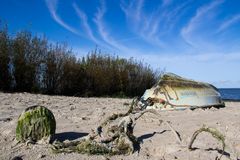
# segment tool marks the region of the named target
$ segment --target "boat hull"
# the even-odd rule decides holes
[[[213,86],[209,84],[195,81],[186,79],[175,75],[166,75],[168,76],[167,80],[164,76],[160,80],[157,85],[156,85],[150,89],[146,90],[144,94],[141,99],[142,102],[145,102],[145,108],[152,108],[164,110],[180,110],[189,108],[193,109],[194,108],[201,108],[214,106],[215,107],[224,107],[224,103],[221,98],[221,96],[217,89]],[[168,77],[171,76],[170,78]]]

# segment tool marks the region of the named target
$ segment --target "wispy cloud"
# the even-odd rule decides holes
[[[231,72],[235,68],[239,68],[240,55],[239,48],[239,39],[234,31],[239,30],[240,14],[230,15],[238,10],[232,9],[230,13],[226,7],[225,9],[225,4],[234,5],[239,2],[229,2],[225,0],[196,1],[192,0],[188,0],[181,2],[170,0],[162,0],[151,2],[147,0],[116,0],[121,2],[119,6],[106,0],[100,0],[100,6],[93,5],[91,9],[92,13],[87,12],[88,7],[84,8],[84,3],[76,0],[69,2],[72,6],[68,4],[63,13],[60,10],[60,5],[57,0],[45,0],[52,17],[58,24],[73,33],[79,35],[79,42],[83,42],[84,45],[75,43],[74,51],[79,51],[81,56],[89,50],[91,51],[92,43],[99,45],[101,49],[109,53],[115,53],[125,58],[134,57],[139,60],[143,60],[155,68],[163,67],[167,69],[167,71],[174,72],[183,76],[214,82],[223,79],[238,80],[240,76]],[[67,19],[62,19],[66,11],[76,17],[70,17],[69,22],[75,20],[81,22],[77,25],[70,25]],[[121,18],[125,16],[126,22],[121,21],[112,23],[110,14]],[[118,24],[122,34],[119,34],[118,30],[114,28]],[[112,10],[111,6],[120,8]],[[119,14],[118,9],[123,10]]]
[[[165,6],[163,7],[170,5],[172,2],[172,0],[162,0],[162,6]]]
[[[223,22],[218,29],[217,32],[220,32],[227,29],[229,27],[240,21],[240,14],[236,14],[238,15],[235,15],[231,18]]]
[[[59,15],[57,14],[57,10],[58,0],[45,0],[46,4],[53,19],[60,25],[69,31],[75,34],[80,35],[80,33],[75,29],[63,21]]]
[[[214,1],[209,4],[203,6],[198,9],[197,10],[196,14],[192,17],[186,26],[182,28],[181,33],[182,36],[185,41],[192,46],[195,46],[195,43],[190,39],[195,35],[192,35],[192,32],[196,30],[202,23],[206,23],[206,20],[205,22],[204,18],[209,12],[213,10],[218,6],[224,2],[223,0],[217,0],[215,1]]]
[[[158,68],[164,69],[168,72],[172,72],[178,74],[182,76],[187,77],[198,80],[212,83],[218,80],[227,80],[225,79],[234,80],[239,80],[239,75],[232,71],[238,66],[240,59],[240,52],[236,52],[234,53],[214,53],[192,54],[180,54],[182,55],[174,54],[161,54],[161,55],[154,53],[142,54],[141,57],[153,67]],[[224,85],[219,84],[216,84],[218,88]],[[230,85],[232,86],[238,87],[235,85]]]
[[[136,13],[135,11],[136,15],[135,13],[135,19],[138,21],[140,21],[141,17],[142,10],[144,2],[144,0],[138,0],[136,7]]]
[[[99,40],[94,36],[91,28],[88,23],[88,19],[85,13],[78,7],[76,3],[73,3],[73,7],[77,14],[80,19],[84,29],[85,30],[87,34],[87,38],[91,38],[89,39],[91,40],[97,44],[101,44]]]
[[[107,31],[103,21],[103,18],[106,11],[106,6],[105,1],[102,0],[101,2],[101,6],[99,7],[94,19],[95,24],[96,23],[99,33],[104,41],[111,45],[112,46],[117,47],[115,48],[119,48],[118,44],[115,43],[109,35],[109,33]]]
[[[165,37],[168,34],[172,34],[169,32],[175,25],[179,17],[182,16],[183,10],[186,7],[190,0],[184,2],[179,5],[173,5],[171,8],[172,2],[171,0],[164,0],[155,5],[154,9],[146,11],[145,4],[146,2],[146,4],[149,2],[134,0],[129,2],[131,3],[126,3],[125,1],[121,1],[121,8],[124,13],[129,24],[129,28],[136,34],[138,35],[144,40],[150,44],[153,45],[157,46],[161,48],[165,48],[167,47]]]
[[[121,2],[120,6],[122,10],[125,14],[127,17],[128,18],[134,21],[133,23],[137,23],[144,17],[141,17],[142,13],[142,9],[144,4],[144,0],[133,0],[129,2],[131,3],[127,4],[125,1],[121,0]]]
[[[154,64],[166,65],[164,67],[170,66],[174,64],[177,65],[181,63],[188,65],[187,64],[193,65],[191,64],[193,63],[197,64],[195,63],[207,64],[211,63],[212,64],[216,63],[220,64],[238,63],[240,60],[240,52],[236,52],[232,53],[227,53],[229,54],[223,53],[212,53],[192,54],[183,54],[179,55],[175,54],[169,55],[171,54],[163,54],[159,55],[154,53],[142,54],[141,56],[143,57]]]
[[[104,0],[100,0],[101,4],[95,16],[94,21],[96,23],[98,30],[99,33],[102,39],[108,44],[113,47],[114,47],[120,51],[127,52],[131,52],[132,50],[124,45],[120,43],[116,40],[114,38],[109,32],[108,29],[104,23],[104,14],[105,14],[107,10],[106,5]]]
[[[240,61],[240,52],[237,52],[233,53],[227,53],[229,54],[223,53],[205,53],[194,55],[187,55],[183,57],[186,58],[190,60],[192,59],[193,60],[197,62],[208,63],[221,63],[223,62],[227,64],[227,63],[232,62],[236,62]]]
[[[128,58],[132,56],[139,60],[143,60],[148,63],[154,68],[164,67],[169,71],[184,76],[205,81],[214,82],[221,80],[238,80],[240,76],[230,71],[239,67],[240,56],[239,47],[239,38],[235,38],[236,33],[231,28],[239,26],[240,18],[240,14],[231,15],[235,10],[228,11],[223,4],[231,4],[225,0],[214,0],[197,2],[193,0],[187,0],[183,2],[176,2],[172,0],[163,0],[151,2],[147,0],[119,0],[121,5],[117,6],[115,2],[113,7],[121,7],[122,13],[117,12],[109,7],[114,3],[108,3],[108,0],[100,0],[100,5],[90,9],[95,11],[95,13],[88,14],[79,1],[69,2],[73,6],[67,8],[66,12],[72,13],[77,15],[81,25],[71,26],[66,19],[61,18],[62,12],[60,12],[60,6],[57,0],[45,0],[52,17],[57,23],[69,31],[87,39],[96,44],[106,47],[102,49],[110,53],[115,53],[123,57]],[[113,25],[111,24],[112,17],[108,19],[110,14],[118,16],[122,19],[122,14],[125,15],[126,22],[122,21]],[[75,46],[75,50],[83,54],[90,48],[88,40],[86,46]],[[120,36],[114,28],[116,25],[120,25],[121,31],[125,36],[130,33],[131,37]],[[221,84],[227,85],[231,82],[227,81]],[[84,50],[78,49],[83,47]]]
[[[158,36],[154,35],[159,28],[160,17],[159,15],[160,7],[155,11],[149,14],[146,14],[143,9],[145,3],[144,0],[134,0],[127,4],[125,1],[121,1],[121,8],[125,15],[127,20],[128,20],[130,28],[134,31],[133,32],[139,36],[146,41],[151,43],[152,44],[153,43],[157,45],[162,45],[162,43],[159,39]],[[158,4],[159,6],[162,4]]]

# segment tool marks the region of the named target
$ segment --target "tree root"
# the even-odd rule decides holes
[[[142,116],[146,113],[150,112],[151,113],[157,116],[159,120],[161,126],[162,122],[163,123],[167,125],[168,126],[175,137],[179,144],[182,144],[181,138],[179,134],[171,125],[169,121],[166,121],[159,119],[160,115],[159,112],[155,111],[157,110],[151,109],[147,109],[149,110],[145,110],[139,113],[140,114],[136,117],[135,118],[134,120],[136,121]]]
[[[128,116],[128,115],[133,113],[134,109],[134,108],[137,104],[137,100],[138,99],[134,98],[130,106],[128,111],[126,113],[122,113],[116,114],[115,113],[107,118],[98,128],[101,127],[106,126],[109,122],[117,119],[118,118]]]
[[[96,131],[92,130],[92,131],[89,135],[84,137],[78,141],[63,142],[56,142],[52,145],[52,149],[55,153],[64,152],[74,152],[90,154],[105,154],[109,155],[124,154],[129,154],[133,152],[138,144],[137,138],[133,135],[133,121],[131,117],[128,115],[132,114],[132,113],[134,109],[134,105],[136,105],[136,101],[134,99],[129,109],[126,113],[114,114],[109,117],[99,126],[98,126]],[[118,118],[122,118],[119,121],[118,126],[111,122],[115,122]]]
[[[198,135],[202,132],[207,132],[211,134],[216,140],[222,143],[222,150],[221,155],[218,159],[220,160],[222,156],[225,151],[225,146],[226,146],[225,142],[225,138],[223,134],[218,131],[218,130],[214,128],[208,127],[204,125],[203,127],[193,133],[192,137],[188,146],[189,151],[190,150],[193,150],[192,146]]]
[[[165,122],[164,122],[170,129],[175,137],[179,144],[182,144],[182,141],[180,135],[170,124],[171,123],[167,121]]]
[[[56,153],[63,152],[69,153],[70,152],[75,152],[89,154],[99,154],[103,155],[104,154],[109,155],[128,154],[132,153],[139,148],[139,143],[137,139],[133,134],[133,130],[136,124],[137,120],[141,117],[146,113],[151,113],[155,115],[160,119],[160,114],[155,110],[152,109],[135,112],[137,103],[136,99],[134,99],[131,104],[129,109],[126,113],[114,114],[110,116],[102,123],[97,127],[96,131],[92,130],[92,132],[88,135],[84,137],[77,141],[59,142],[54,142],[52,146],[52,150]],[[171,126],[170,122],[159,120],[160,124],[164,123],[168,126],[173,133],[179,143],[181,144],[181,139],[177,131]]]

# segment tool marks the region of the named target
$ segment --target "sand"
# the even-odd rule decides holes
[[[124,103],[131,103],[131,99],[103,98],[85,98],[58,96],[50,96],[37,94],[21,93],[10,94],[8,93],[0,93],[0,159],[6,160],[11,159],[16,156],[20,156],[25,160],[41,159],[48,160],[74,160],[85,159],[96,160],[115,159],[117,160],[122,159],[127,160],[134,159],[143,160],[147,159],[170,160],[174,159],[189,160],[195,159],[198,160],[214,159],[221,155],[217,150],[217,148],[221,149],[221,143],[217,142],[210,134],[204,133],[199,135],[192,146],[198,148],[192,152],[187,149],[188,144],[194,131],[205,125],[218,129],[221,133],[225,135],[227,147],[225,155],[229,155],[233,159],[237,159],[236,156],[240,155],[240,102],[226,102],[226,107],[221,109],[214,109],[214,108],[203,110],[202,109],[178,111],[168,111],[160,112],[161,117],[157,117],[149,112],[138,120],[137,124],[134,130],[134,134],[141,142],[139,151],[127,156],[122,155],[118,156],[92,156],[75,153],[66,154],[66,153],[55,154],[51,152],[48,145],[39,144],[35,145],[26,145],[19,144],[15,147],[15,131],[18,117],[26,107],[38,104],[42,105],[50,109],[53,113],[57,121],[56,137],[61,140],[73,140],[81,137],[89,133],[91,129],[95,129],[100,122],[113,113],[119,113],[128,111],[128,106]],[[179,144],[172,133],[166,125],[159,126],[159,119],[170,121],[172,125],[179,133],[182,139],[182,144]],[[222,159],[228,159],[228,156],[223,156]]]

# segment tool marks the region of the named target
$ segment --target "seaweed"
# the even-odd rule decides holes
[[[56,126],[56,122],[54,116],[50,110],[45,107],[41,106],[32,106],[28,108],[19,116],[16,129],[16,138],[18,141],[25,142],[29,140],[35,141],[35,142],[42,139],[43,137],[47,137],[51,135],[55,134]]]
[[[68,153],[75,152],[83,154],[94,155],[113,155],[128,154],[132,153],[134,149],[132,145],[131,141],[126,134],[122,134],[109,141],[99,142],[94,139],[88,138],[86,138],[86,137],[78,141],[72,142],[61,142],[55,141],[52,145],[52,149],[53,153],[63,153],[61,152]]]

